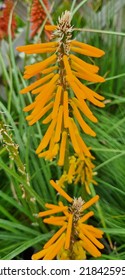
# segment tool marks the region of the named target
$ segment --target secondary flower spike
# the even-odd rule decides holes
[[[46,13],[45,9],[44,8],[40,2],[39,0],[33,0],[32,3],[30,19],[31,25],[31,37],[33,37],[39,32],[40,28],[42,25],[47,16]],[[48,11],[49,13],[50,5],[48,0],[43,0],[43,3],[45,7]],[[46,35],[48,38],[49,40],[51,37],[51,32],[45,30]],[[47,24],[50,24],[49,20],[47,18]]]
[[[42,250],[34,254],[32,257],[33,260],[43,259],[44,260],[51,260],[56,258],[62,260],[67,260],[65,259],[74,260],[80,260],[86,259],[86,254],[90,253],[89,254],[96,258],[101,256],[100,248],[101,249],[105,248],[103,245],[98,239],[102,238],[103,233],[102,230],[96,228],[91,225],[86,224],[87,220],[94,215],[94,211],[84,212],[91,206],[98,201],[99,197],[98,195],[92,198],[88,202],[84,202],[81,197],[72,199],[65,191],[61,189],[59,185],[52,180],[50,182],[52,186],[62,197],[66,199],[69,204],[68,206],[65,206],[60,200],[57,205],[46,203],[45,205],[48,210],[39,213],[39,217],[43,218],[43,222],[50,225],[58,226],[60,228],[56,232],[47,242],[44,246]]]
[[[0,16],[0,40],[4,38],[8,37],[8,28],[10,15],[14,4],[12,0],[4,0],[2,6],[1,5]],[[15,15],[13,13],[12,17],[11,28],[11,33],[13,39],[15,35],[16,25],[17,27]]]
[[[25,117],[31,126],[39,120],[42,120],[42,123],[49,125],[36,151],[39,156],[51,160],[58,155],[58,165],[63,166],[65,161],[65,154],[67,143],[70,143],[74,151],[81,160],[84,160],[84,156],[91,158],[91,154],[90,151],[84,142],[80,134],[80,131],[95,138],[96,134],[87,123],[85,117],[96,124],[97,119],[89,108],[87,101],[99,107],[104,107],[103,97],[86,86],[83,81],[89,81],[97,83],[97,82],[101,83],[105,81],[104,78],[98,75],[99,68],[95,65],[83,61],[84,56],[99,57],[104,56],[104,51],[92,46],[71,39],[73,29],[71,25],[71,17],[70,12],[67,11],[59,18],[57,26],[46,26],[46,30],[53,31],[53,41],[51,42],[17,47],[17,50],[29,54],[47,54],[47,58],[32,65],[25,66],[24,77],[25,79],[29,79],[39,74],[40,78],[23,89],[19,93],[24,94],[30,91],[33,97],[33,102],[24,108],[25,113],[31,111],[29,116]],[[83,55],[83,60],[75,55],[79,54]]]

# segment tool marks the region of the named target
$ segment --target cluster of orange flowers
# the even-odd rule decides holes
[[[52,180],[50,182],[53,187],[70,203],[69,207],[64,205],[60,200],[58,205],[50,204],[44,204],[49,210],[44,211],[39,213],[39,217],[44,217],[49,216],[51,217],[43,219],[44,223],[50,224],[61,227],[44,246],[42,250],[32,256],[32,259],[39,259],[43,258],[44,260],[52,259],[57,255],[59,259],[85,259],[86,255],[85,251],[89,252],[93,257],[98,257],[102,255],[98,249],[102,249],[105,247],[96,238],[102,238],[103,232],[99,229],[85,223],[90,217],[94,215],[94,211],[91,211],[86,214],[82,213],[92,205],[99,199],[98,195],[97,195],[85,203],[80,196],[78,199],[73,199]],[[58,213],[63,213],[63,215],[55,216],[52,215]]]
[[[43,0],[43,3],[44,7],[42,5],[40,1],[38,0],[33,0],[31,6],[30,20],[31,24],[31,38],[35,36],[39,31],[45,20],[46,24],[50,24],[49,19],[47,19],[46,10],[45,12],[45,8],[49,13],[50,9],[50,5],[48,0]],[[2,4],[0,6],[0,40],[8,37],[8,30],[10,14],[12,10],[14,3],[14,1],[10,0],[4,0]],[[11,29],[11,34],[13,39],[15,36],[15,32],[17,27],[17,23],[16,18],[14,13],[12,16]],[[49,41],[51,37],[51,32],[45,30],[45,33],[48,39]]]
[[[0,39],[2,39],[8,36],[8,31],[9,19],[11,11],[13,7],[13,1],[11,0],[4,0],[0,10]],[[11,30],[12,38],[14,38],[14,35],[16,27],[16,22],[15,15],[13,15],[12,18],[11,26]]]
[[[60,199],[58,205],[50,204],[45,205],[49,210],[39,213],[39,217],[50,216],[44,219],[44,223],[55,225],[61,227],[54,235],[44,246],[42,251],[33,255],[32,259],[52,259],[56,257],[59,259],[86,259],[86,252],[97,258],[101,255],[99,250],[104,247],[96,238],[102,238],[103,231],[85,223],[94,213],[91,211],[86,214],[86,209],[98,200],[98,195],[86,202],[81,197],[75,198],[71,198],[64,190],[65,184],[76,184],[79,182],[84,186],[88,194],[91,194],[89,187],[90,183],[96,183],[93,179],[94,172],[93,171],[94,166],[92,162],[93,157],[90,151],[83,139],[84,133],[95,138],[96,134],[86,122],[87,117],[92,122],[96,123],[97,119],[88,106],[88,101],[98,107],[104,107],[103,97],[86,86],[81,80],[104,83],[104,78],[98,75],[99,68],[96,65],[85,62],[81,58],[76,56],[76,53],[81,55],[93,57],[100,57],[104,55],[104,51],[84,43],[71,39],[73,29],[71,25],[71,13],[67,11],[59,18],[57,26],[46,25],[46,31],[53,31],[52,42],[28,45],[18,47],[17,50],[28,54],[48,54],[47,58],[32,65],[25,66],[24,79],[29,79],[38,74],[41,76],[37,80],[21,90],[20,94],[24,94],[30,91],[33,96],[33,102],[24,108],[24,112],[31,112],[26,118],[30,126],[34,124],[39,120],[42,120],[42,124],[47,124],[47,129],[36,151],[39,157],[49,160],[57,159],[57,164],[63,167],[64,171],[61,177],[56,183],[52,180],[50,182],[52,187],[63,197],[68,201],[69,205],[64,205]]]
[[[32,3],[31,13],[30,17],[31,27],[31,37],[33,37],[39,32],[40,28],[41,27],[43,23],[46,18],[46,13],[39,0],[33,0]],[[48,0],[43,0],[43,3],[48,11],[50,10],[50,5]],[[46,35],[48,38],[49,39],[50,39],[51,33],[47,31],[45,31]],[[46,24],[50,24],[49,19],[47,19]]]

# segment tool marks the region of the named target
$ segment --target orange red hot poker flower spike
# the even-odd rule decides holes
[[[85,203],[81,197],[72,199],[65,191],[60,188],[58,184],[51,180],[50,182],[53,188],[62,196],[69,202],[69,206],[65,206],[60,200],[58,205],[50,204],[46,203],[45,205],[49,210],[44,211],[39,213],[39,217],[43,218],[43,222],[47,224],[58,226],[60,227],[53,236],[49,239],[40,252],[36,253],[31,258],[35,260],[39,259],[48,260],[53,259],[57,256],[58,259],[86,259],[86,253],[88,253],[94,257],[100,257],[101,253],[99,250],[104,248],[103,244],[97,239],[102,238],[103,233],[101,230],[94,227],[85,223],[90,217],[94,215],[94,211],[89,211],[88,213],[84,213],[88,208],[98,201],[99,196],[97,195]]]
[[[31,27],[31,37],[33,37],[39,32],[40,28],[45,20],[46,20],[47,14],[46,16],[46,12],[44,8],[40,2],[39,0],[33,0],[32,3],[31,13],[30,17]],[[50,5],[48,0],[43,0],[43,3],[48,11],[50,10]],[[51,36],[51,32],[45,30],[46,35],[49,40],[50,40]],[[47,24],[50,24],[49,20],[47,18]]]
[[[7,37],[8,35],[8,29],[10,14],[12,10],[14,4],[12,0],[4,0],[1,8],[0,15],[0,40]],[[11,31],[12,37],[13,39],[15,35],[16,25],[17,27],[15,15],[13,15],[12,18],[11,27]]]
[[[59,17],[59,22],[57,26],[49,26],[45,28],[53,31],[53,42],[29,45],[18,47],[17,50],[29,54],[38,53],[44,54],[42,53],[50,54],[50,56],[40,62],[31,65],[25,66],[24,78],[29,79],[38,74],[42,76],[35,82],[34,82],[19,92],[22,94],[26,93],[30,91],[34,98],[34,102],[25,107],[23,111],[27,112],[31,111],[30,115],[26,117],[26,118],[31,126],[37,121],[42,119],[42,124],[48,124],[48,128],[39,145],[36,152],[41,157],[51,160],[57,155],[59,159],[57,165],[64,166],[66,145],[68,140],[72,145],[74,151],[82,160],[85,155],[91,158],[91,154],[89,150],[81,137],[80,132],[76,124],[76,119],[84,133],[94,137],[97,135],[84,120],[84,115],[91,121],[96,123],[97,119],[89,108],[86,102],[87,100],[96,106],[100,107],[104,107],[104,102],[103,104],[104,97],[90,89],[85,85],[83,84],[81,80],[85,80],[95,82],[104,82],[104,78],[98,75],[99,68],[96,66],[89,63],[85,62],[74,54],[75,53],[93,57],[100,57],[104,55],[104,51],[84,43],[81,43],[76,40],[71,40],[72,32],[72,27],[70,21],[70,13],[66,11],[60,19]],[[47,117],[44,118],[45,113]]]

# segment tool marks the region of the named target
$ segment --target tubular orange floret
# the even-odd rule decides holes
[[[51,107],[52,103],[51,103],[46,106],[45,106],[47,102],[51,99],[51,93],[53,92],[48,92],[48,94],[42,99],[44,100],[40,99],[39,102],[39,106],[37,103],[36,105],[30,116],[29,115],[26,119],[29,121],[29,125],[31,125],[41,118]],[[50,104],[50,108],[49,106]]]
[[[82,211],[86,210],[88,208],[98,201],[99,197],[97,194],[96,196],[95,196],[87,202],[82,206]]]
[[[54,221],[52,222],[59,221],[63,221],[63,222],[67,219],[66,216],[50,216],[50,217],[45,219],[48,221],[52,221],[50,222]],[[59,208],[59,205],[58,206]]]
[[[99,82],[104,82],[105,80],[104,78],[92,72],[89,71],[91,70],[87,70],[84,66],[84,68],[82,67],[77,63],[73,61],[72,61],[71,65],[74,70],[77,70],[75,71],[77,72],[73,71],[72,72],[75,76],[83,79],[89,81],[96,82],[94,83]]]
[[[44,249],[32,255],[32,260],[38,260],[44,257],[44,256],[47,252],[51,250],[51,247],[48,247],[50,248]]]
[[[42,74],[47,74],[53,72],[53,71],[58,69],[58,66],[51,66],[53,67],[49,67],[41,71]]]
[[[52,237],[44,246],[45,249],[52,245],[60,236],[65,230],[67,226],[66,222]]]
[[[80,54],[81,54],[92,57],[100,57],[100,55],[97,55],[99,54],[95,52],[95,53],[89,50],[76,47],[71,47],[71,51],[76,52]]]
[[[70,103],[73,109],[73,113],[76,118],[78,121],[82,129],[85,133],[95,137],[96,135],[96,134],[86,123],[81,116],[75,104],[71,101]]]
[[[89,73],[87,70],[85,74],[84,72],[83,74],[78,72],[74,72],[73,70],[73,74],[77,77],[88,81],[96,83],[99,82],[101,83],[106,81],[105,80],[104,77],[102,77],[98,75]]]
[[[29,50],[25,51],[26,54],[40,54],[49,53],[56,52],[56,48],[41,48],[43,49],[39,49]]]
[[[98,122],[97,118],[95,117],[86,104],[82,99],[80,103],[80,100],[76,99],[77,98],[72,98],[72,102],[74,102],[76,104],[77,108],[81,110],[81,112],[85,114],[88,118],[89,119],[94,122],[96,122],[94,123]]]
[[[58,205],[48,203],[45,203],[45,207],[50,209],[54,209],[55,208],[60,206]]]
[[[58,184],[57,184],[52,180],[50,180],[50,183],[54,188],[58,193],[59,191],[59,194],[65,198],[65,199],[71,203],[73,200],[63,189],[58,186]]]
[[[58,42],[46,42],[48,43],[33,44],[21,46],[19,46],[15,49],[20,52],[31,51],[35,50],[33,49],[37,50],[42,49],[46,48],[44,49],[49,48],[54,48],[58,46]]]
[[[80,154],[80,149],[77,141],[76,136],[74,133],[73,123],[73,119],[71,118],[69,118],[69,132],[72,144],[73,144],[73,147],[74,149],[77,154]]]
[[[102,238],[102,237],[104,233],[103,231],[97,228],[96,228],[93,226],[85,224],[84,227],[88,230],[97,238]]]
[[[55,119],[53,118],[57,117],[57,115],[60,103],[61,97],[62,87],[60,86],[58,86],[55,98],[55,100],[52,113],[52,118]]]
[[[31,115],[30,115],[27,117],[25,118],[29,121],[29,125],[33,125],[36,121],[42,118],[42,115],[43,117],[45,113],[49,111],[52,107],[53,106],[53,102],[50,102],[49,104],[44,107],[41,106],[40,111],[36,112],[37,113],[32,112]]]
[[[67,128],[68,128],[68,124],[69,126],[68,122],[69,116],[68,101],[68,92],[66,91],[64,91],[63,105],[64,111],[64,127]]]
[[[52,79],[47,83],[42,86],[41,86],[37,88],[32,91],[32,94],[37,94],[40,93],[44,88],[46,91],[47,87],[50,91],[50,87],[54,84],[55,84],[59,77],[59,74],[50,75],[52,74],[50,74],[47,76],[51,75],[52,77]],[[44,81],[45,81],[45,80],[43,77]]]
[[[95,212],[91,211],[86,214],[81,218],[80,218],[78,223],[82,223],[89,219],[89,218],[95,214],[93,213]]]
[[[30,85],[20,91],[21,94],[24,94],[34,89],[40,85],[44,84],[44,83],[54,76],[54,73],[50,73],[52,74],[47,75],[44,77],[36,81]]]
[[[68,175],[67,173],[68,183],[71,184],[72,183],[73,177],[75,173],[76,164],[76,160],[75,157],[71,157],[70,162],[69,160],[70,167],[69,165]]]
[[[80,154],[79,155],[81,159],[85,160],[84,159],[84,156],[81,158],[81,150],[83,154],[91,158],[92,156],[89,150],[89,149],[84,142],[79,134],[76,124],[73,122],[73,125],[75,133],[76,139],[80,148]]]
[[[42,122],[43,124],[47,124],[51,122],[50,121],[52,120],[52,113],[50,113]]]
[[[24,78],[27,79],[28,79],[37,74],[41,71],[45,69],[46,67],[55,62],[56,62],[57,56],[58,55],[54,54],[53,55],[41,62],[36,63],[33,65],[29,65],[25,67]]]
[[[34,95],[38,94],[37,95],[39,96],[35,99],[38,100],[39,99],[41,95],[40,96],[40,92],[42,95],[42,92],[47,90],[48,87],[50,91],[49,82],[48,82],[43,85],[39,87],[38,87],[30,92]]]
[[[83,242],[81,242],[82,245],[84,249],[88,252],[94,257],[100,257],[101,255],[101,253],[95,246],[86,236],[81,233],[80,232],[79,237]]]
[[[59,149],[59,144],[57,143],[55,144],[54,145],[54,146],[52,150],[52,155],[51,159],[53,159],[53,157],[56,157],[58,153]]]
[[[45,25],[45,30],[49,31],[53,31],[57,29],[57,26],[55,25]]]
[[[46,159],[48,155],[48,151],[46,151],[41,153],[37,156],[40,158],[45,158]]]
[[[59,108],[59,111],[57,117],[57,122],[55,130],[55,133],[54,142],[59,142],[60,140],[61,132],[62,128],[62,124],[63,112],[63,107],[62,104]]]
[[[70,77],[69,78],[67,74],[66,78],[70,86],[74,92],[76,96],[78,99],[83,99],[81,98],[86,99],[86,95],[78,86],[75,82],[73,78],[72,80]],[[74,76],[73,76],[74,78],[76,77]]]
[[[47,224],[51,224],[57,226],[63,226],[65,222],[62,220],[56,220],[49,218],[47,218],[42,221]]]
[[[94,91],[93,91],[84,85],[75,77],[75,80],[80,89],[84,91],[86,95],[86,97],[90,102],[99,107],[105,107],[105,104],[102,102],[97,100],[94,96]]]
[[[65,54],[63,57],[63,60],[66,71],[67,75],[73,76],[72,75],[72,73],[71,68],[69,63],[68,58]]]
[[[31,111],[35,106],[35,102],[34,102],[29,105],[23,108],[23,111],[26,112]]]
[[[52,136],[54,128],[56,124],[56,119],[52,120],[52,121],[45,134],[41,142],[36,151],[36,154],[38,154],[45,148],[46,148]]]
[[[66,211],[65,209],[63,212],[64,214],[67,218],[68,220],[70,213],[69,215],[68,207]],[[63,204],[62,201],[59,201],[58,205],[59,203],[59,207],[60,205],[62,208]]]
[[[103,249],[104,247],[104,245],[97,240],[88,230],[84,228],[84,225],[80,224],[79,225],[80,230],[81,229],[83,234],[88,238],[89,238],[90,241],[94,244],[100,249]]]
[[[54,209],[43,211],[45,212],[39,212],[38,216],[40,217],[44,217],[49,215],[61,212],[65,210],[67,210],[67,206],[61,206],[63,207],[59,206],[57,207],[54,208]]]
[[[84,43],[78,42],[80,41],[72,40],[71,42],[71,46],[79,47],[80,48],[84,50],[82,51],[87,50],[90,54],[90,56],[100,57],[104,55],[106,53],[102,50],[100,50],[100,49]]]
[[[99,67],[95,65],[90,64],[85,62],[76,56],[72,54],[69,55],[69,56],[71,59],[71,63],[72,65],[72,60],[78,64],[82,67],[83,67],[87,70],[93,73],[97,73],[99,71]]]
[[[62,233],[62,234],[58,239],[52,246],[54,247],[52,247],[53,249],[51,251],[47,252],[47,253],[43,259],[44,260],[50,260],[54,258],[58,253],[63,246],[65,241],[65,233]]]
[[[29,69],[30,74],[34,69],[34,68],[40,70],[38,71],[43,71],[41,70],[45,69],[45,67],[55,62],[57,58],[57,56],[58,55],[54,54],[53,55],[47,58],[41,62],[36,63],[32,65],[29,65],[25,66],[26,71],[27,73]]]
[[[62,136],[60,147],[60,151],[58,163],[59,166],[63,166],[64,165],[65,155],[66,146],[67,136],[67,132],[65,131],[63,131]]]
[[[69,218],[67,228],[65,240],[65,248],[66,250],[69,249],[70,245],[71,237],[72,225],[73,219],[73,215],[71,214],[70,213]]]

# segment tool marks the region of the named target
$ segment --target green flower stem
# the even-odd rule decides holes
[[[10,159],[11,159],[11,166],[15,164],[16,164],[17,169],[20,176],[21,178],[22,176],[22,183],[18,186],[21,188],[14,190],[15,194],[18,192],[18,196],[16,197],[19,197],[21,202],[25,208],[29,211],[28,208],[29,207],[31,211],[32,215],[32,222],[36,224],[37,221],[39,225],[43,227],[43,225],[40,220],[36,221],[36,218],[37,214],[39,211],[37,207],[36,200],[34,196],[31,196],[30,192],[28,192],[23,183],[23,181],[30,187],[29,177],[25,169],[25,167],[23,163],[20,158],[18,149],[18,145],[14,143],[11,136],[9,135],[5,125],[1,122],[0,123],[0,130],[3,142],[7,151],[8,151]],[[44,232],[46,227],[44,225]]]
[[[74,31],[77,31],[75,30],[85,32],[97,33],[110,35],[125,36],[125,33],[121,32],[117,32],[109,30],[99,30],[95,29],[81,28],[73,28]]]

